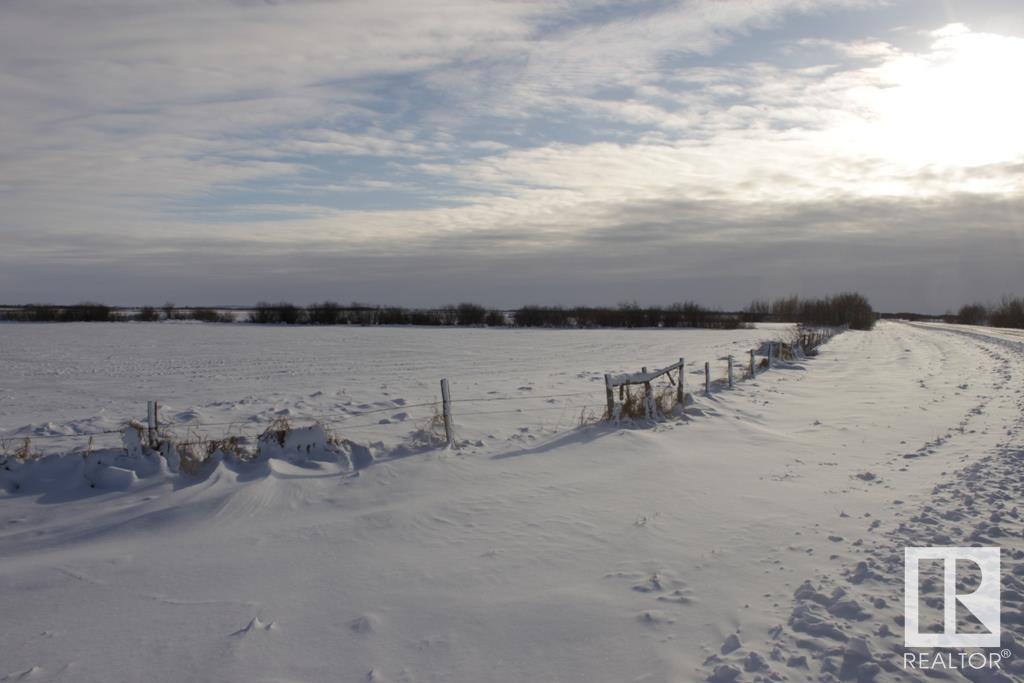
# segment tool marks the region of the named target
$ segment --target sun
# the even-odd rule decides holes
[[[931,52],[897,55],[869,72],[876,85],[858,93],[859,104],[866,113],[857,143],[861,148],[897,165],[911,168],[934,167],[941,169],[969,168],[1024,160],[1024,88],[1020,88],[1020,75],[1024,69],[1024,39],[972,31],[957,23],[934,32]]]

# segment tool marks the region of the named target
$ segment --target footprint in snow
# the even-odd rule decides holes
[[[229,637],[243,637],[258,632],[269,632],[277,629],[275,622],[264,622],[257,617],[253,617],[246,626],[230,634]]]
[[[381,621],[378,615],[371,613],[367,613],[356,618],[348,622],[349,629],[354,633],[361,635],[367,635],[373,633],[378,630]]]
[[[662,612],[655,610],[647,610],[637,615],[637,621],[643,624],[651,626],[657,626],[665,624],[675,624],[677,620]]]
[[[41,678],[43,675],[43,670],[37,666],[33,666],[24,671],[8,674],[0,679],[0,681],[15,681],[37,679]]]

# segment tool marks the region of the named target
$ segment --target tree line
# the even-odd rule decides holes
[[[235,322],[235,316],[212,308],[178,308],[171,304],[166,304],[160,308],[149,306],[142,307],[132,314],[101,303],[83,302],[78,304],[63,306],[48,304],[31,304],[0,310],[0,320],[19,322],[126,322],[130,321],[155,322],[162,320],[193,320],[201,322]]]
[[[693,302],[673,303],[666,307],[642,307],[635,303],[621,304],[615,308],[595,307],[525,306],[514,313],[514,322],[518,327],[566,327],[587,328],[608,327],[631,328],[658,327],[682,327],[728,329],[735,329],[746,325],[739,315],[705,308]]]
[[[475,303],[465,302],[434,309],[421,309],[353,303],[345,305],[331,300],[304,306],[288,302],[260,302],[241,319],[232,313],[212,308],[182,308],[169,303],[160,308],[149,306],[130,311],[90,302],[69,306],[33,304],[0,310],[0,319],[30,322],[97,322],[183,320],[207,322],[244,322],[269,325],[397,325],[559,328],[693,328],[734,329],[765,321],[792,322],[825,325],[847,325],[856,329],[872,329],[876,316],[866,298],[856,293],[846,293],[820,299],[781,298],[774,301],[756,300],[741,312],[728,312],[707,308],[691,301],[662,306],[641,306],[635,302],[610,307],[586,306],[528,305],[513,311],[490,309]]]
[[[334,302],[323,302],[304,307],[285,302],[276,303],[260,302],[248,316],[248,321],[256,324],[325,325],[349,324],[362,325],[402,325],[579,328],[608,327],[696,327],[733,329],[744,324],[738,315],[709,310],[693,303],[676,304],[666,307],[642,307],[635,303],[621,304],[616,307],[572,307],[529,305],[513,311],[490,310],[478,304],[465,302],[436,309],[409,309],[398,307],[377,307],[355,304],[346,308]]]
[[[441,326],[504,326],[510,324],[510,318],[504,311],[489,309],[474,303],[462,303],[455,305],[448,305],[438,309],[411,309],[400,307],[383,307],[357,303],[345,306],[333,301],[327,301],[303,307],[287,302],[272,303],[260,302],[249,314],[247,322],[259,324],[314,325],[418,325]]]
[[[848,325],[851,329],[866,330],[872,329],[878,317],[868,300],[861,293],[847,292],[822,298],[801,299],[794,295],[773,300],[755,300],[744,310],[744,318],[750,322],[778,321],[831,326]]]
[[[1024,298],[1007,296],[1002,299],[1000,303],[987,305],[980,303],[969,304],[961,307],[956,315],[947,314],[944,318],[951,322],[956,322],[969,325],[988,325],[996,327],[1024,329]]]

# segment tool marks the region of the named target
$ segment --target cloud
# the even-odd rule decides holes
[[[313,290],[341,280],[365,299],[422,304],[460,288],[519,301],[543,283],[560,292],[651,297],[672,278],[675,249],[686,250],[687,277],[719,283],[722,269],[742,270],[747,289],[790,281],[768,273],[767,267],[810,269],[808,258],[836,248],[877,249],[871,261],[889,270],[925,268],[911,257],[911,243],[945,270],[950,235],[971,253],[962,229],[937,215],[939,205],[967,222],[967,207],[992,218],[992,239],[1014,254],[1014,214],[1022,189],[1024,100],[1013,85],[1024,50],[1022,38],[972,31],[968,25],[918,27],[921,43],[901,45],[893,35],[833,36],[827,29],[830,12],[874,12],[881,3],[861,1],[761,0],[750,2],[402,2],[130,2],[123,0],[41,3],[13,0],[0,13],[0,232],[4,240],[0,284],[13,300],[75,297],[97,282],[94,297],[123,298],[125,287],[102,285],[132,276],[148,283],[129,290],[159,300],[179,276],[195,283],[194,300],[253,301],[261,287],[319,299]],[[787,22],[798,15],[813,35],[787,32]],[[742,288],[706,291],[726,305]]]

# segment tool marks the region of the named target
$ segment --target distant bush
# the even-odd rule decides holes
[[[499,310],[488,310],[484,322],[488,327],[495,327],[506,326],[508,323],[505,313]]]
[[[1024,329],[1024,298],[1020,298],[1004,297],[999,305],[994,307],[990,312],[989,321],[992,326],[1008,328],[1020,328]]]
[[[275,303],[259,302],[254,311],[250,312],[249,321],[260,324],[279,324],[294,325],[308,322],[308,317],[305,309],[290,303],[284,302]]]
[[[438,326],[444,324],[444,319],[440,311],[432,310],[414,310],[409,313],[409,324],[415,325]]]
[[[61,320],[73,322],[109,322],[121,319],[121,316],[115,313],[110,307],[100,303],[90,302],[84,302],[62,309],[61,316]]]
[[[478,326],[484,324],[487,314],[486,309],[482,306],[477,304],[464,302],[459,304],[456,308],[456,319],[455,324],[462,326]]]
[[[752,323],[764,322],[770,319],[772,312],[772,304],[766,299],[760,299],[752,301],[742,312],[741,314],[743,321]]]
[[[147,306],[142,308],[136,316],[136,319],[143,322],[155,322],[160,320],[160,314],[153,306]]]
[[[61,308],[47,304],[31,304],[21,308],[8,311],[4,317],[8,320],[30,322],[55,322],[61,320]]]
[[[525,306],[514,313],[514,325],[524,327],[569,327],[582,328],[605,327],[628,328],[657,327],[687,327],[735,329],[745,324],[735,315],[709,310],[691,302],[673,304],[666,308],[656,307],[643,308],[634,302],[620,304],[617,308],[595,307],[564,308],[557,306]]]
[[[962,306],[956,316],[956,321],[962,324],[973,325],[982,325],[988,320],[989,313],[985,305],[978,303]]]
[[[124,316],[116,312],[110,307],[103,304],[91,302],[85,302],[70,306],[56,306],[48,304],[31,304],[15,309],[6,312],[3,317],[7,320],[23,322],[111,322],[125,320]]]
[[[233,314],[219,311],[215,309],[203,308],[195,308],[182,312],[177,315],[178,319],[193,320],[201,322],[230,323],[236,321]]]
[[[788,322],[835,326],[848,325],[851,329],[868,330],[872,329],[877,317],[867,299],[858,293],[844,293],[833,296],[817,299],[800,299],[794,296],[777,299],[771,303],[770,314],[772,319],[781,322]]]
[[[380,309],[377,313],[377,318],[378,324],[385,325],[399,325],[416,324],[411,313],[406,309],[399,307],[388,307]]]
[[[335,325],[342,321],[342,317],[341,306],[337,303],[329,301],[325,301],[319,304],[313,304],[307,308],[308,323],[315,325]]]

